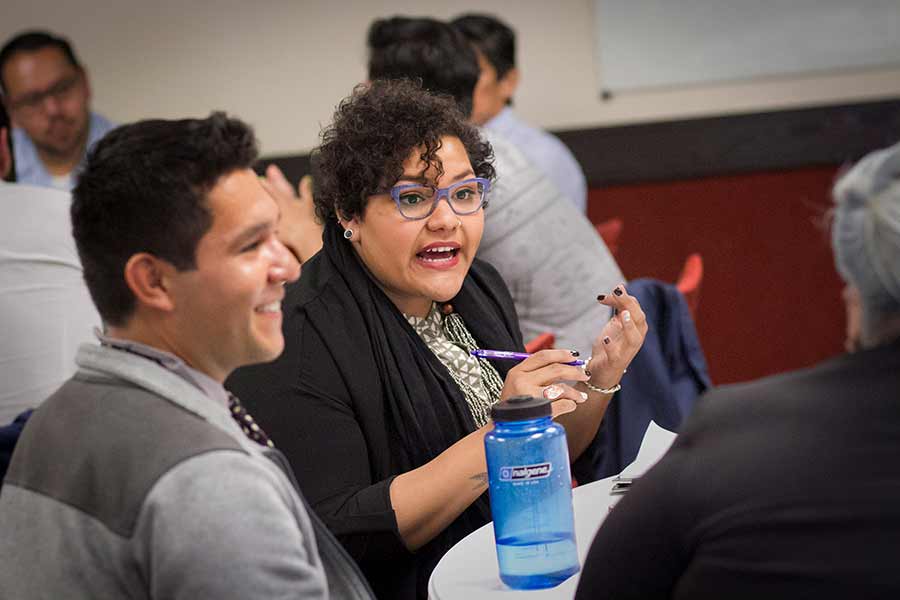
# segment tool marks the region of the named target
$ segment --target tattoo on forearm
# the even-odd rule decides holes
[[[488,486],[488,479],[487,472],[483,472],[472,476],[469,479],[475,483],[474,489],[477,489]]]

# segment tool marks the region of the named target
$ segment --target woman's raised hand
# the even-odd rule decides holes
[[[598,301],[613,308],[614,315],[605,325],[593,344],[592,355],[586,371],[591,374],[586,383],[598,388],[609,389],[618,384],[625,370],[642,346],[648,327],[644,313],[636,299],[628,294],[624,284],[620,284],[609,294],[598,296]]]
[[[323,227],[316,217],[312,191],[312,184],[310,176],[304,176],[295,191],[280,169],[272,163],[266,170],[266,176],[260,179],[262,185],[279,206],[281,217],[278,228],[279,239],[294,255],[302,265],[321,248]]]

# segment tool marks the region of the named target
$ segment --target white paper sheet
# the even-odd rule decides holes
[[[662,428],[651,420],[644,436],[636,458],[632,463],[625,467],[621,473],[621,477],[640,477],[654,465],[668,450],[675,440],[677,434]]]

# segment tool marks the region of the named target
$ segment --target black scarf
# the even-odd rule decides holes
[[[329,303],[306,303],[303,297],[299,299],[306,312],[307,324],[317,329],[332,355],[354,403],[382,402],[391,456],[370,456],[374,480],[378,481],[413,469],[430,461],[476,428],[462,392],[443,365],[421,339],[363,265],[335,222],[330,222],[325,226],[323,251],[304,266],[304,280],[309,283],[301,294],[319,295],[324,286],[330,288]],[[499,274],[488,264],[475,259],[459,293],[449,302],[482,348],[522,351],[523,345],[512,299]],[[416,553],[420,559],[419,590],[440,557],[464,536],[491,519],[487,493],[483,495],[438,537]],[[512,364],[497,362],[496,366],[502,379]]]

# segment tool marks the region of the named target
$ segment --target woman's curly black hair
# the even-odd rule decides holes
[[[455,136],[462,142],[476,176],[494,180],[491,145],[482,139],[477,129],[468,123],[452,98],[433,94],[422,89],[419,83],[407,80],[379,80],[366,85],[357,86],[351,95],[340,103],[335,113],[333,123],[322,132],[322,144],[313,152],[314,194],[317,215],[321,220],[335,219],[338,213],[344,218],[362,217],[369,197],[389,190],[403,175],[403,164],[413,150],[419,148],[427,169],[433,166],[442,174],[442,166],[436,154],[443,136]]]

